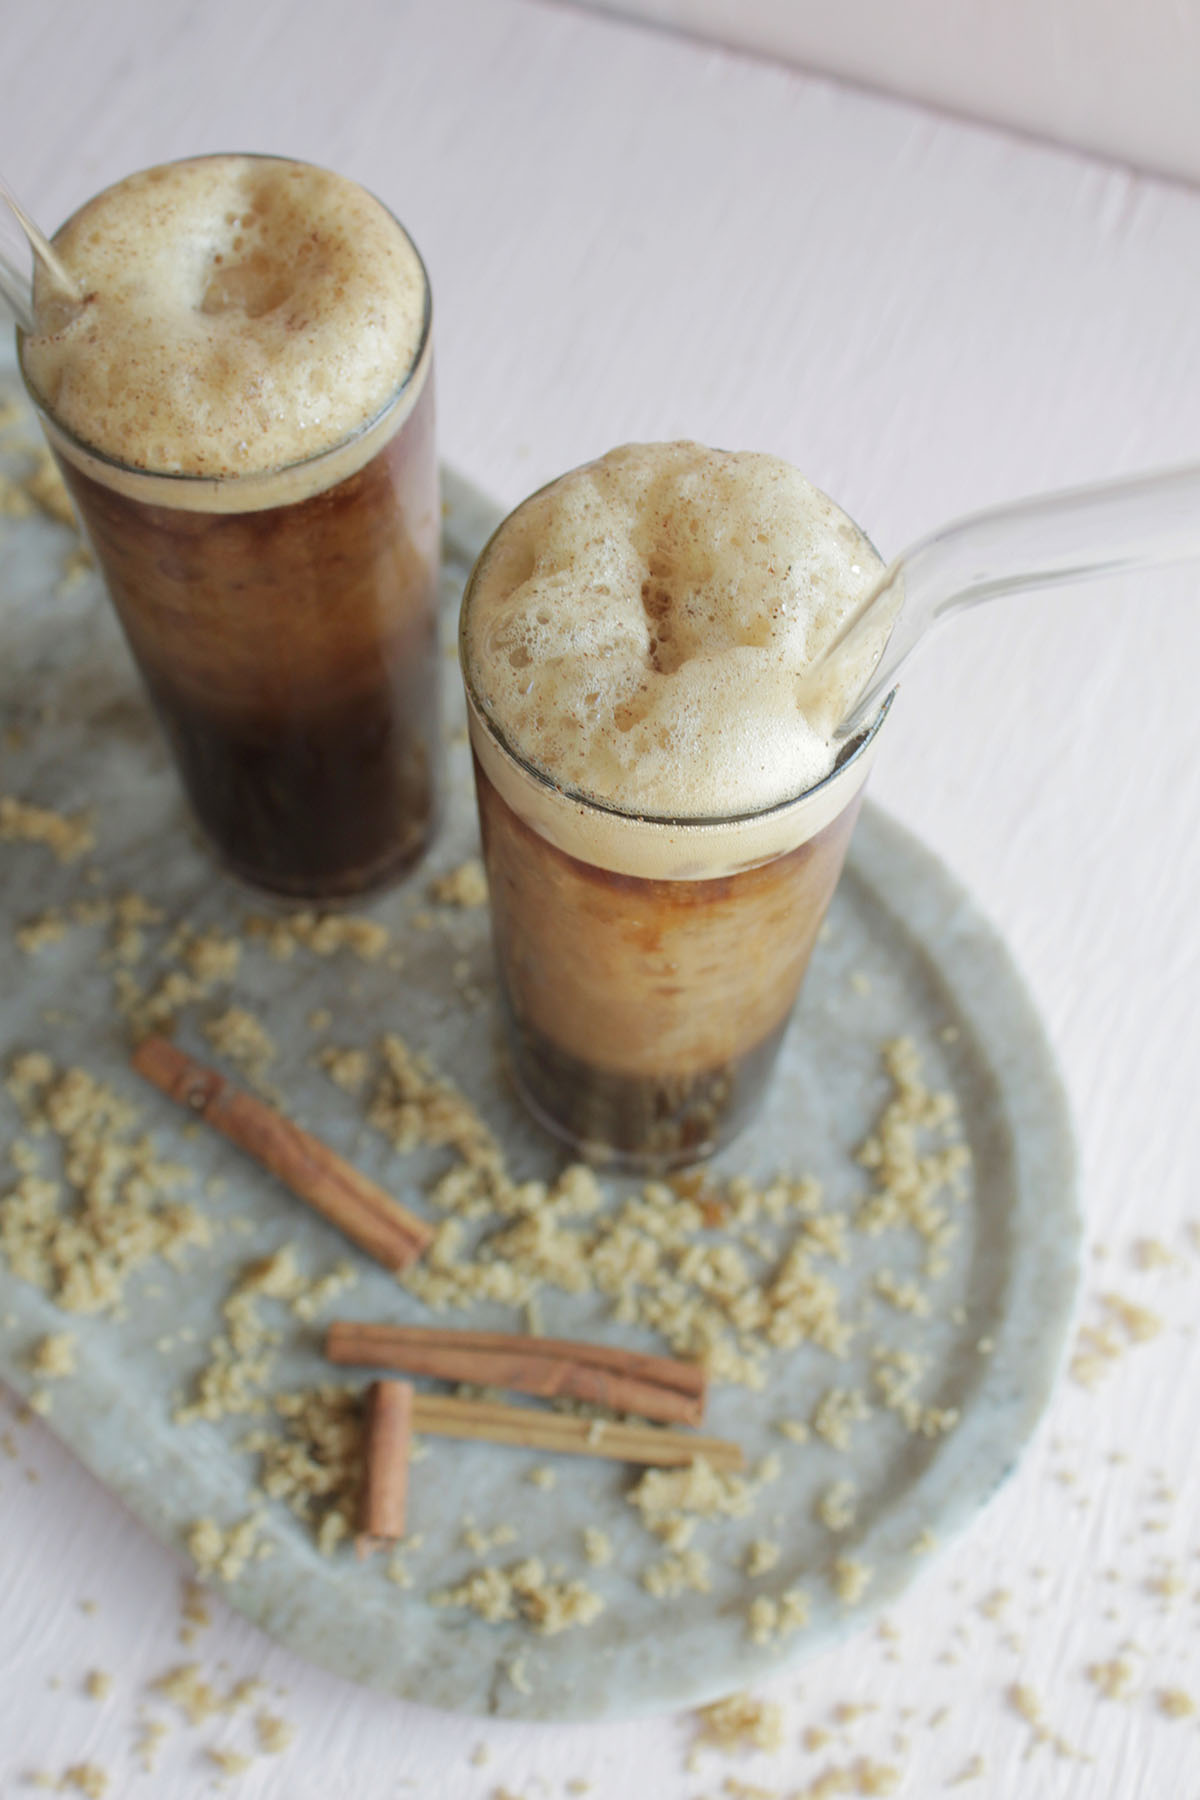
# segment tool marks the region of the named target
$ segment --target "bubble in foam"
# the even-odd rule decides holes
[[[216,156],[169,164],[129,177],[87,203],[56,235],[55,244],[86,294],[85,304],[67,315],[38,312],[45,329],[27,337],[22,355],[27,376],[56,419],[83,442],[120,462],[154,472],[214,476],[269,472],[331,449],[370,421],[401,387],[423,342],[426,286],[419,257],[404,232],[381,204],[354,183],[310,165],[266,157]]]
[[[474,579],[465,621],[465,651],[472,689],[505,738],[525,759],[560,784],[627,812],[665,817],[720,817],[753,811],[793,798],[821,780],[833,766],[836,748],[821,721],[834,721],[858,674],[842,668],[815,699],[799,692],[803,672],[879,574],[880,560],[853,522],[791,466],[768,455],[712,451],[688,442],[624,447],[559,479],[516,509],[489,546]],[[857,667],[873,662],[877,646],[867,646]]]

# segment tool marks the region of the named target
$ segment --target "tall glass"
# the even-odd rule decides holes
[[[467,654],[474,576],[464,598],[462,629],[470,730],[506,1044],[516,1087],[539,1122],[590,1162],[658,1172],[708,1156],[726,1145],[750,1120],[761,1102],[820,927],[840,875],[883,716],[846,748],[832,774],[795,800],[735,818],[649,818],[606,806],[553,782],[519,755],[489,716],[472,682]]]
[[[437,608],[440,532],[429,284],[423,268],[423,325],[412,361],[386,405],[331,449],[269,472],[212,477],[153,473],[105,455],[64,425],[25,375],[49,443],[79,511],[201,830],[222,863],[255,888],[293,898],[337,901],[389,883],[420,858],[436,822],[439,743]]]

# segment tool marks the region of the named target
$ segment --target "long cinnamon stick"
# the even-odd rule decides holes
[[[416,1393],[413,1402],[413,1431],[459,1439],[480,1440],[552,1452],[578,1454],[655,1466],[683,1466],[701,1458],[718,1470],[737,1470],[745,1467],[741,1447],[728,1440],[648,1425],[634,1425],[588,1419],[521,1406]]]
[[[364,1451],[364,1470],[357,1552],[365,1556],[380,1540],[396,1540],[404,1536],[414,1395],[410,1383],[388,1380],[373,1382],[367,1394]]]
[[[704,1414],[705,1375],[698,1367],[668,1358],[573,1340],[541,1338],[537,1336],[335,1321],[328,1327],[324,1352],[332,1362],[397,1368],[409,1373],[512,1389],[541,1397],[568,1396],[663,1422],[698,1425]]]
[[[394,1271],[406,1267],[422,1254],[434,1237],[433,1229],[320,1141],[262,1101],[238,1087],[161,1036],[149,1036],[139,1044],[131,1060],[136,1071],[174,1101],[189,1108],[246,1152],[377,1260]]]

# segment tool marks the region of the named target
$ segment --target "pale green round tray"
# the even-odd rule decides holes
[[[618,1716],[696,1703],[759,1679],[855,1627],[916,1577],[927,1560],[913,1546],[963,1528],[1011,1470],[1048,1399],[1071,1314],[1081,1249],[1071,1133],[1061,1085],[1039,1019],[1007,952],[971,900],[922,846],[868,804],[759,1129],[717,1162],[717,1172],[811,1172],[825,1183],[828,1205],[850,1208],[864,1181],[851,1158],[887,1094],[879,1046],[900,1033],[916,1039],[930,1085],[957,1093],[974,1171],[934,1317],[915,1319],[868,1298],[876,1269],[916,1270],[913,1246],[852,1235],[852,1262],[831,1270],[848,1310],[871,1317],[843,1361],[809,1345],[775,1356],[766,1390],[716,1389],[705,1428],[738,1438],[752,1461],[776,1451],[784,1467],[749,1518],[700,1526],[695,1543],[712,1557],[712,1590],[658,1602],[640,1586],[639,1574],[663,1552],[626,1501],[632,1470],[563,1457],[552,1491],[529,1485],[535,1454],[433,1441],[412,1474],[410,1530],[425,1534],[408,1591],[386,1581],[383,1557],[361,1565],[346,1547],[329,1559],[281,1506],[270,1509],[271,1558],[251,1565],[226,1591],[241,1611],[294,1651],[343,1675],[443,1709],[557,1720]],[[229,1525],[250,1512],[256,1459],[236,1448],[247,1421],[174,1426],[169,1412],[203,1361],[231,1282],[245,1262],[290,1240],[313,1273],[349,1253],[362,1273],[339,1313],[418,1320],[424,1309],[220,1139],[181,1136],[186,1120],[134,1078],[96,932],[76,931],[31,959],[12,940],[18,923],[85,890],[39,846],[0,846],[0,1061],[34,1046],[91,1071],[136,1101],[164,1150],[228,1182],[212,1213],[249,1219],[250,1233],[225,1232],[176,1271],[157,1264],[131,1281],[125,1317],[68,1318],[0,1264],[0,1372],[21,1393],[34,1386],[24,1359],[41,1334],[70,1328],[79,1340],[79,1376],[55,1385],[51,1426],[157,1535],[181,1548],[190,1522],[207,1515]],[[457,913],[444,930],[418,929],[430,878],[476,852],[477,837],[453,646],[454,609],[468,565],[498,516],[490,502],[447,472],[445,616],[449,810],[445,829],[426,868],[371,910],[410,952],[399,975],[335,961],[245,956],[236,997],[264,1017],[281,1050],[272,1074],[304,1120],[416,1208],[437,1153],[397,1158],[311,1063],[310,1012],[332,1010],[331,1041],[366,1044],[394,1029],[450,1073],[504,1138],[515,1171],[548,1174],[559,1154],[524,1119],[504,1083],[496,1043],[485,912]],[[0,725],[24,734],[0,764],[0,791],[66,810],[92,808],[105,892],[140,891],[178,918],[235,928],[252,908],[192,841],[173,776],[95,576],[58,593],[70,532],[42,518],[5,521],[0,599]],[[600,1591],[606,1607],[592,1626],[552,1637],[428,1604],[426,1593],[479,1565],[535,1553]],[[922,1402],[960,1409],[959,1425],[933,1441],[911,1436],[886,1412],[857,1429],[850,1452],[784,1440],[775,1422],[806,1417],[828,1387],[870,1387],[870,1345],[881,1338],[929,1358]],[[813,1598],[809,1628],[781,1643],[756,1647],[745,1629],[750,1599],[800,1583]],[[608,1322],[600,1301],[547,1293],[546,1331],[652,1344]],[[328,1377],[313,1331],[287,1324],[274,1386],[285,1389]],[[813,1510],[830,1482],[849,1478],[860,1496],[855,1526],[835,1538]],[[518,1525],[517,1542],[483,1560],[460,1545],[462,1516]],[[831,1577],[838,1554],[868,1565],[873,1577],[860,1605],[844,1607]],[[750,1580],[739,1565],[753,1537],[777,1539],[781,1558],[771,1575]],[[581,1529],[591,1523],[610,1534],[614,1562],[594,1570],[581,1557]],[[0,1145],[17,1135],[17,1109],[0,1099]],[[470,1315],[474,1324],[521,1324],[494,1308]],[[460,984],[464,961],[481,998],[464,1004]],[[204,1042],[185,1020],[181,1040],[201,1052]]]

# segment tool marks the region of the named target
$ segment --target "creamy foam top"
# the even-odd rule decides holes
[[[83,307],[65,314],[51,302],[38,314],[43,330],[25,339],[22,361],[31,384],[63,426],[104,455],[144,470],[201,476],[260,474],[327,451],[371,420],[401,387],[423,343],[426,296],[424,271],[412,243],[382,205],[351,181],[310,165],[270,158],[220,156],[165,165],[127,178],[86,204],[56,235],[55,244],[87,294]]]
[[[525,502],[500,528],[476,570],[463,619],[464,662],[477,703],[513,749],[556,783],[626,812],[687,819],[750,813],[800,795],[830,773],[837,755],[831,731],[883,645],[868,645],[850,669],[838,660],[815,692],[800,693],[802,673],[880,572],[880,559],[851,520],[789,465],[768,455],[712,451],[691,443],[627,446],[563,477]]]

